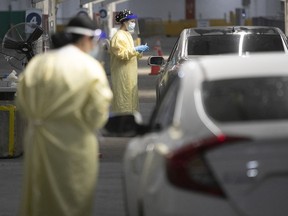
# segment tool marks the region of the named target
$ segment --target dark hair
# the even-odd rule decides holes
[[[58,32],[52,35],[51,38],[52,44],[52,48],[59,48],[71,43],[75,43],[80,40],[83,36],[84,35],[72,33],[68,33],[64,31]],[[86,14],[81,13],[74,17],[68,22],[67,27],[79,27],[95,30],[97,27],[94,21]]]
[[[72,35],[63,31],[59,32],[57,32],[51,35],[51,37],[52,49],[56,49],[64,46],[70,43],[72,43]]]
[[[122,23],[121,24],[126,21],[130,19],[136,19],[137,17],[137,15],[133,14],[130,10],[124,9],[124,10],[119,12],[115,17],[115,21],[118,23]]]

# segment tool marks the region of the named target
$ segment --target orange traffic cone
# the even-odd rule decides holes
[[[163,56],[162,48],[161,47],[161,43],[159,39],[157,39],[154,49],[157,49],[157,52],[158,56]]]

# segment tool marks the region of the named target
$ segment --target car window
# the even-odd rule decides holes
[[[170,53],[169,57],[167,61],[167,67],[170,68],[174,66],[177,62],[178,61],[177,52],[179,44],[179,38],[178,38],[175,44],[174,45],[174,46],[171,53]]]
[[[204,107],[207,114],[214,119],[221,122],[246,121],[288,119],[288,77],[263,77],[261,78],[251,78],[233,79],[214,81],[205,81],[202,86],[203,95],[202,93]]]
[[[282,39],[280,35],[251,35],[247,34],[249,35],[245,35],[244,39],[243,48],[243,52],[261,52],[280,51],[284,51],[284,49]]]
[[[150,125],[152,130],[160,130],[169,127],[172,123],[173,121],[175,108],[176,104],[177,96],[180,84],[179,78],[175,78],[170,84],[167,88],[163,97],[163,98],[157,108],[156,106],[154,110],[150,120]]]
[[[212,55],[221,54],[236,53],[243,54],[253,52],[261,52],[280,51],[284,52],[284,48],[282,39],[279,34],[230,34],[224,35],[218,34],[220,35],[215,35],[193,36],[189,37],[188,42],[188,55]]]

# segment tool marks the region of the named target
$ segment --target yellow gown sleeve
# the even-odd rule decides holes
[[[141,58],[142,54],[139,53],[135,50],[134,45],[131,45],[131,41],[124,35],[120,33],[116,33],[115,37],[112,38],[110,46],[110,52],[111,52],[118,58],[122,60],[129,60],[134,57]]]

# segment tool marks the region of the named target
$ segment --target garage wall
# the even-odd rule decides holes
[[[139,15],[139,17],[147,17],[160,18],[164,20],[168,20],[170,12],[171,20],[180,20],[185,19],[185,0],[145,0],[145,4],[143,4],[143,0],[131,0],[117,6],[117,10],[121,10],[125,8],[128,8]],[[229,15],[232,10],[234,13],[236,8],[242,8],[242,0],[196,0],[196,19],[223,19],[226,13],[226,18],[229,19]],[[251,0],[251,4],[246,10],[247,16],[248,18],[252,17],[263,16],[265,17],[270,16],[274,17],[279,16],[281,9],[281,0]]]
[[[25,21],[25,11],[15,11],[11,12],[3,11],[1,12],[0,10],[0,27],[1,25],[0,32],[0,40],[3,39],[7,31],[14,25]]]
[[[145,0],[145,4],[143,4],[143,0],[130,0],[126,5],[124,4],[118,4],[120,5],[116,8],[121,10],[126,7],[130,9],[140,17],[146,17],[161,18],[164,20],[168,20],[170,16],[171,20],[176,20],[185,19],[185,0]]]
[[[224,14],[226,13],[227,15],[231,12],[229,11],[234,11],[235,13],[235,8],[243,7],[241,5],[241,0],[235,1],[229,1],[229,5],[227,2],[227,0],[212,0],[214,1],[208,0],[196,0],[196,19],[209,19],[224,18]]]
[[[118,3],[116,10],[121,10],[125,8],[131,9],[131,10],[139,15],[139,17],[145,17],[160,18],[164,20],[180,20],[185,19],[185,0],[145,0],[145,4],[143,0],[132,0],[119,4]],[[241,6],[242,0],[195,0],[196,4],[196,19],[223,19],[225,15],[229,16],[230,10],[235,12],[235,8],[243,7]],[[281,6],[280,0],[251,0],[250,8],[247,8],[247,13],[248,17],[269,16],[277,16],[280,14]],[[16,11],[25,10],[31,7],[31,0],[0,0],[0,11],[5,11],[9,10],[9,4],[13,12]],[[59,11],[63,10],[62,17],[69,17],[74,14],[79,8],[79,0],[74,0],[72,1],[64,1],[63,4],[65,3],[65,7],[61,8]]]
[[[9,6],[10,6],[11,10],[15,11],[26,10],[26,9],[31,7],[31,0],[0,0],[0,11],[7,11],[9,10]]]

